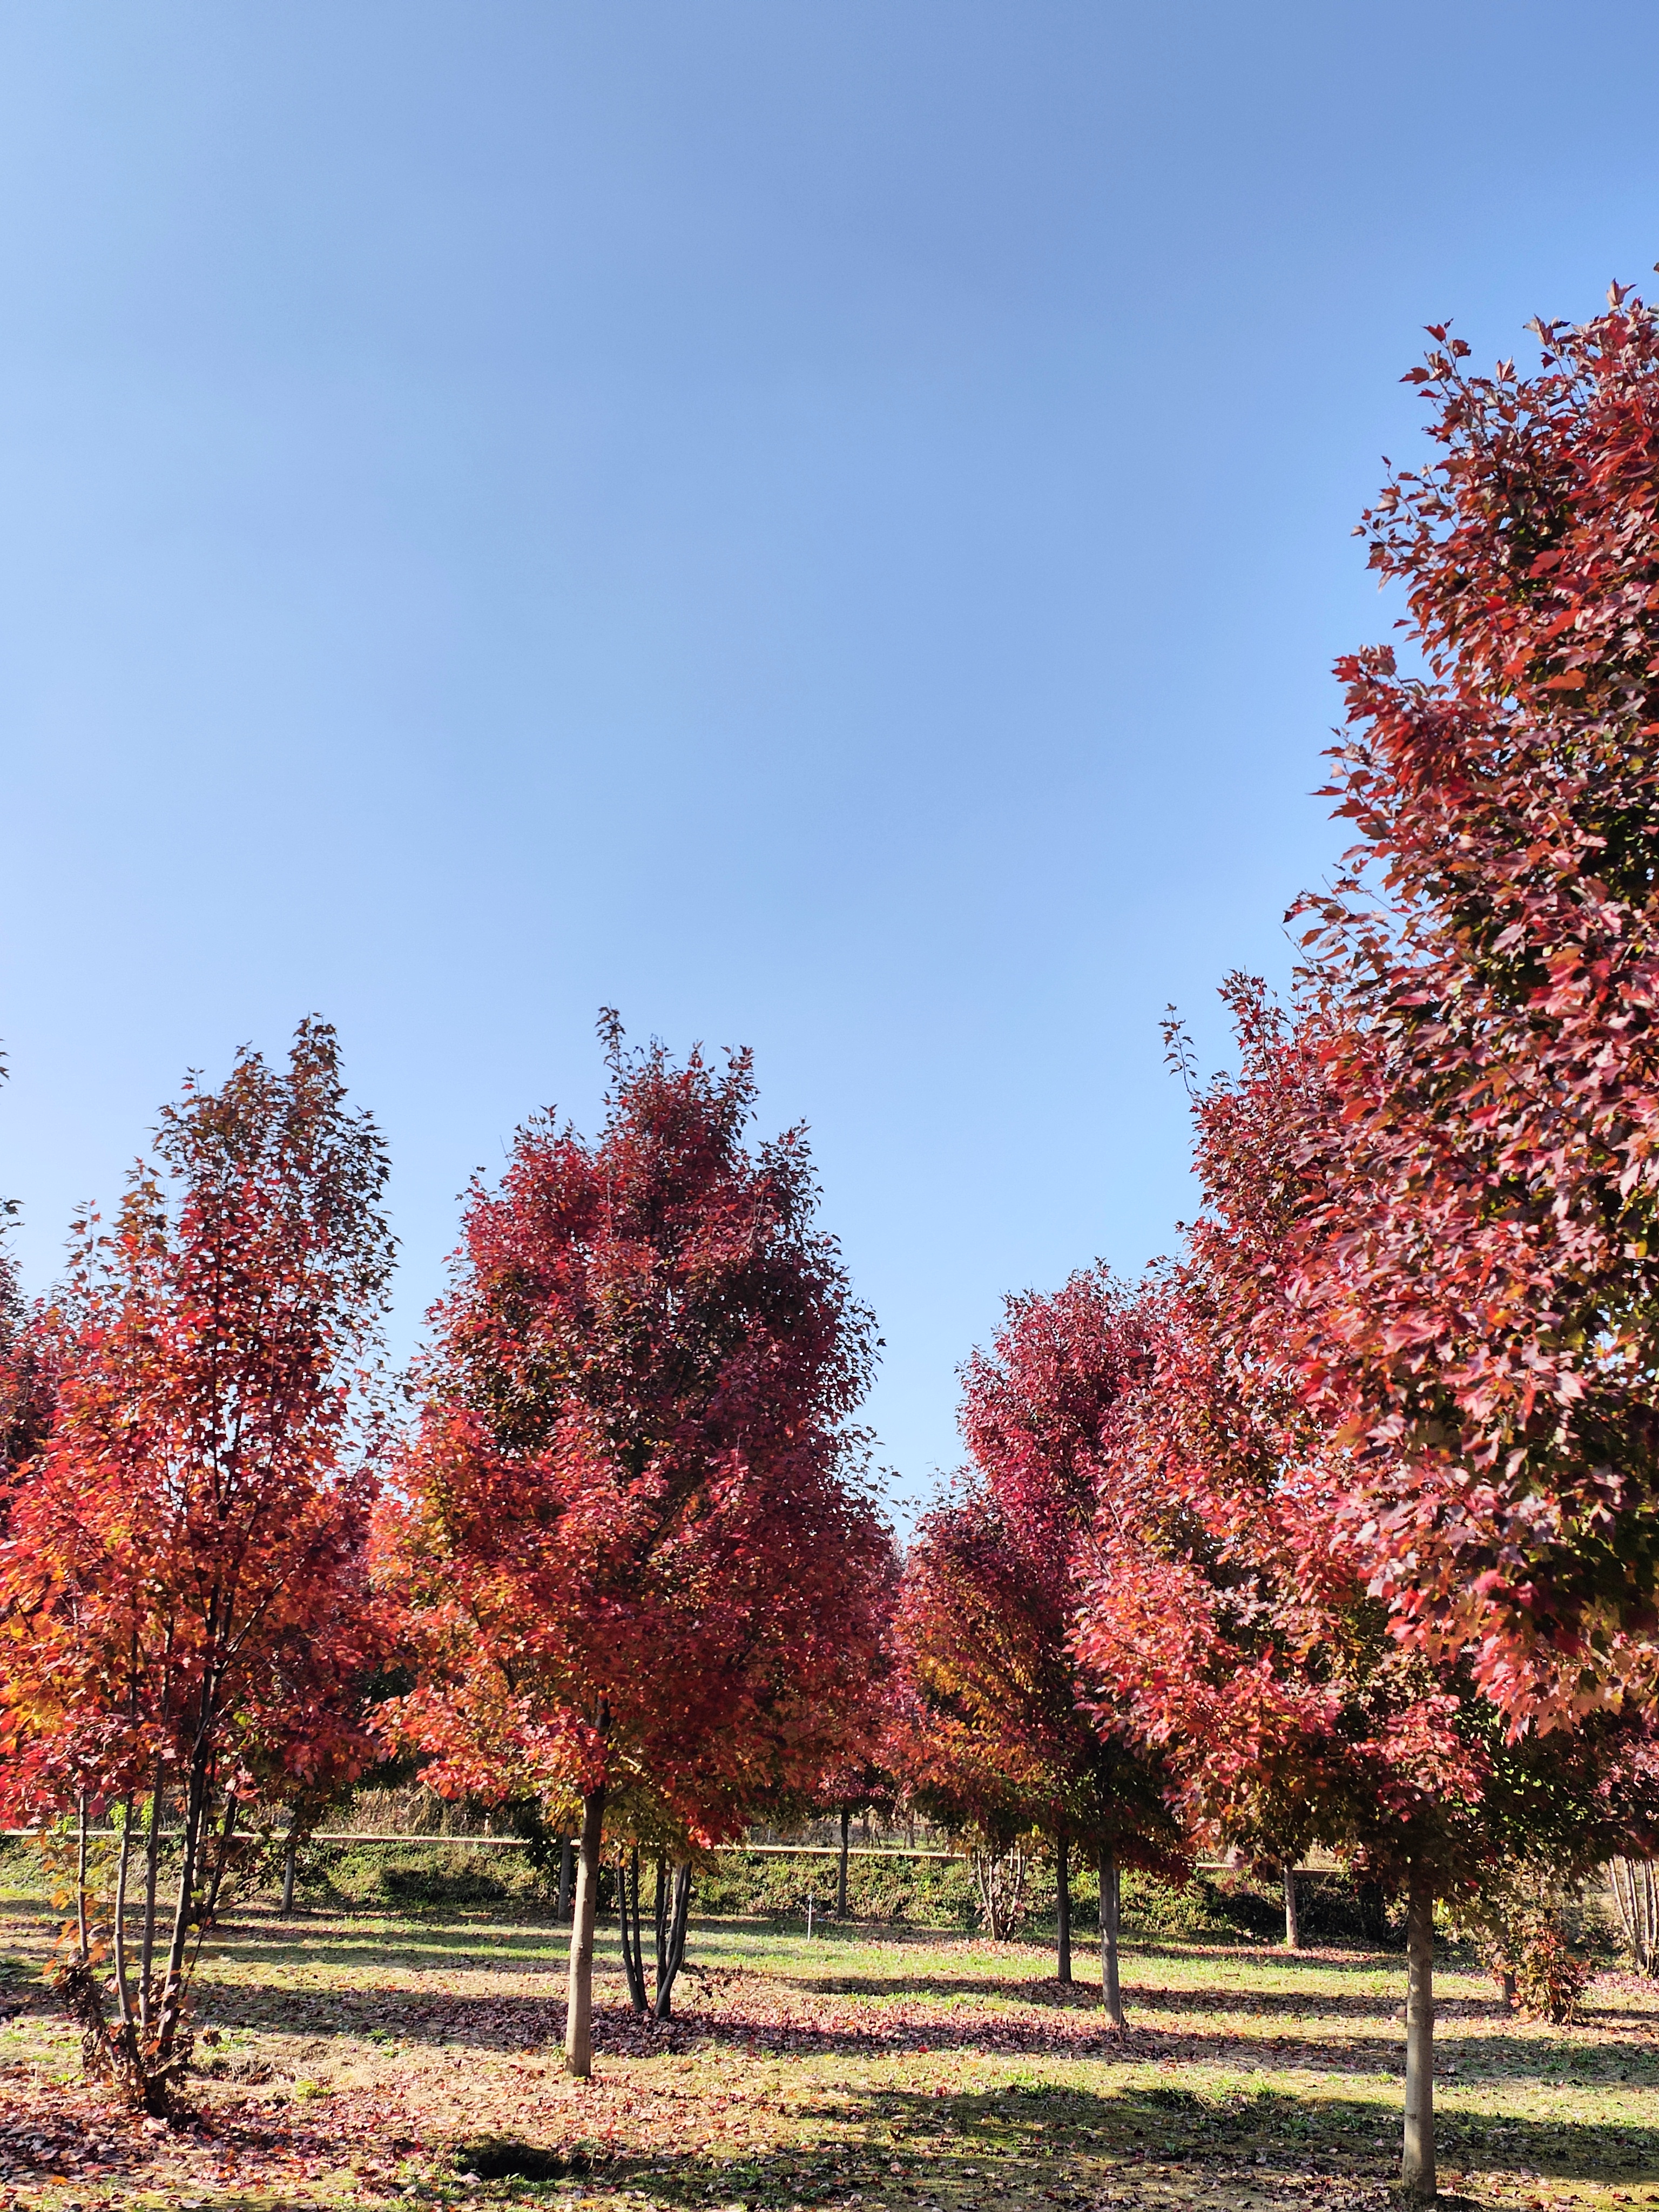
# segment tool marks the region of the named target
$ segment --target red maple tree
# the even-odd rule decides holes
[[[152,1163],[136,1168],[113,1230],[82,1224],[65,1290],[39,1326],[58,1379],[50,1432],[18,1476],[0,1558],[0,1796],[13,1817],[113,1815],[119,1834],[113,1906],[102,1939],[91,1924],[84,1891],[58,1983],[86,2033],[88,2057],[152,2112],[170,2109],[191,2055],[187,1988],[216,1854],[229,1845],[235,1804],[348,1778],[372,1756],[358,1695],[378,1646],[367,1606],[366,1545],[372,1487],[357,1364],[373,1345],[392,1254],[380,1209],[386,1155],[371,1119],[346,1107],[332,1031],[314,1020],[301,1025],[285,1073],[246,1050],[220,1091],[196,1087],[162,1115]],[[175,1822],[171,1906],[160,1900],[166,1820]],[[115,2018],[106,2021],[100,1966],[113,1969]]]
[[[1432,1922],[1437,1898],[1468,1902],[1524,1864],[1570,1878],[1659,1827],[1659,1774],[1646,1719],[1599,1712],[1574,1729],[1513,1736],[1463,1658],[1431,1655],[1393,1632],[1387,1606],[1370,1592],[1374,1562],[1353,1526],[1323,1432],[1281,1372],[1262,1364],[1198,1261],[1146,1287],[1140,1326],[1152,1357],[1112,1433],[1074,1641],[1078,1661],[1097,1684],[1100,1711],[1162,1760],[1181,1814],[1215,1848],[1285,1868],[1316,1844],[1338,1851],[1359,1876],[1407,1893],[1408,1990],[1404,2180],[1409,2191],[1432,2196]],[[1306,1071],[1294,1040],[1269,1020],[1249,1036],[1244,1078],[1200,1101],[1200,1165],[1249,1160],[1255,1173],[1231,1185],[1234,1295],[1248,1249],[1262,1272],[1284,1188],[1267,1135],[1273,1070],[1294,1079]],[[1219,1121],[1232,1133],[1260,1121],[1254,1146],[1214,1152],[1206,1141]],[[1212,1192],[1200,1251],[1219,1251],[1218,1194]]]
[[[836,1246],[814,1226],[817,1191],[804,1133],[794,1129],[750,1153],[743,1142],[756,1097],[749,1054],[736,1054],[719,1075],[696,1053],[678,1067],[659,1045],[629,1054],[614,1016],[605,1018],[611,1081],[604,1133],[592,1144],[544,1118],[520,1130],[499,1190],[471,1192],[454,1291],[437,1310],[420,1432],[407,1469],[408,1506],[385,1522],[385,1576],[399,1594],[423,1677],[402,1712],[440,1790],[580,1804],[580,1850],[572,1942],[567,2064],[590,2070],[592,1933],[605,1828],[678,1858],[740,1832],[751,1806],[788,1787],[805,1791],[855,1743],[865,1686],[877,1670],[891,1543],[859,1478],[865,1441],[851,1423],[874,1358],[871,1317],[853,1299]],[[684,1882],[657,2003],[664,2010],[684,1932]]]
[[[1098,1509],[1098,1480],[1124,1402],[1148,1356],[1136,1304],[1102,1268],[1079,1273],[1054,1295],[1012,1297],[992,1352],[977,1353],[965,1367],[962,1429],[971,1458],[956,1495],[922,1519],[908,1557],[896,1627],[915,1709],[909,1755],[912,1777],[950,1816],[975,1826],[993,1850],[1033,1830],[1048,1839],[1057,1869],[1059,1978],[1071,1980],[1069,1869],[1073,1850],[1088,1849],[1100,1866],[1103,1987],[1111,2020],[1122,2023],[1116,1952],[1119,1870],[1122,1863],[1170,1869],[1182,1865],[1182,1838],[1164,1806],[1156,1765],[1087,1711],[1070,1642],[1079,1558]]]
[[[1359,832],[1345,881],[1304,908],[1312,918],[1294,1042],[1306,1079],[1275,1103],[1272,1142],[1287,1222],[1270,1272],[1249,1285],[1255,1355],[1288,1376],[1343,1461],[1349,1506],[1397,1626],[1430,1651],[1471,1653],[1480,1682],[1518,1725],[1551,1725],[1652,1686],[1659,1553],[1659,318],[1617,285],[1606,312],[1582,326],[1539,325],[1539,370],[1471,374],[1465,344],[1438,327],[1425,365],[1412,372],[1432,404],[1433,465],[1395,476],[1365,522],[1373,566],[1406,590],[1409,662],[1379,647],[1341,663],[1352,738],[1336,755],[1336,808]],[[1242,1328],[1245,1298],[1222,1288]]]

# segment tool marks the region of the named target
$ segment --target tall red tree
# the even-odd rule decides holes
[[[1336,806],[1358,833],[1350,878],[1313,911],[1298,1035],[1314,1073],[1273,1134],[1295,1197],[1272,1274],[1249,1285],[1256,1355],[1285,1372],[1346,1460],[1351,1508],[1398,1626],[1429,1651],[1470,1652],[1482,1685],[1519,1725],[1565,1723],[1600,1700],[1651,1692],[1659,1567],[1659,319],[1617,285],[1605,313],[1581,327],[1540,325],[1538,371],[1470,374],[1468,347],[1439,327],[1419,380],[1431,403],[1434,464],[1396,477],[1365,522],[1373,566],[1406,591],[1410,665],[1380,647],[1341,663],[1352,738],[1336,757]],[[1221,1285],[1243,1328],[1245,1302]]]
[[[253,1791],[272,1797],[356,1771],[373,1750],[358,1717],[357,1686],[375,1653],[363,1566],[372,1486],[360,1417],[358,1363],[373,1346],[392,1255],[380,1207],[386,1155],[371,1119],[347,1108],[332,1031],[308,1021],[280,1074],[247,1051],[218,1091],[196,1088],[163,1113],[152,1163],[136,1169],[112,1232],[84,1224],[64,1294],[44,1325],[58,1382],[52,1430],[15,1487],[0,1567],[0,1793],[13,1815],[112,1811],[121,1836],[110,1942],[117,2016],[107,2024],[84,1902],[61,1985],[87,2033],[88,2054],[152,2112],[167,2110],[191,2055],[186,1996],[204,1888],[231,1803]],[[176,1822],[178,1864],[170,1911],[158,1901],[164,1816]],[[133,1844],[142,1844],[137,1960],[131,1955]]]
[[[747,1151],[756,1091],[746,1053],[717,1075],[697,1054],[677,1067],[659,1046],[628,1054],[615,1017],[606,1017],[611,1080],[605,1130],[592,1144],[544,1119],[521,1130],[500,1189],[472,1191],[454,1291],[439,1309],[419,1437],[408,1471],[410,1510],[386,1531],[387,1572],[398,1579],[425,1678],[404,1712],[439,1788],[581,1800],[581,1843],[572,1943],[567,2063],[579,2075],[590,2070],[593,1921],[605,1822],[690,1850],[738,1833],[755,1802],[788,1785],[806,1790],[850,1742],[880,1639],[890,1542],[858,1479],[864,1442],[851,1419],[868,1382],[874,1348],[870,1317],[853,1299],[836,1244],[814,1227],[817,1190],[802,1132]]]
[[[1163,1760],[1181,1812],[1214,1844],[1284,1867],[1316,1843],[1337,1850],[1361,1875],[1407,1892],[1408,1990],[1404,2181],[1409,2192],[1432,2197],[1432,1919],[1436,1898],[1468,1899],[1522,1862],[1572,1876],[1659,1825],[1659,1779],[1647,1724],[1603,1712],[1574,1730],[1512,1739],[1466,1662],[1429,1657],[1391,1635],[1386,1607],[1367,1592],[1372,1562],[1348,1522],[1310,1417],[1281,1382],[1234,1351],[1202,1274],[1194,1267],[1148,1290],[1142,1322],[1157,1358],[1115,1430],[1074,1643],[1079,1661],[1100,1685],[1102,1711]]]
[[[1103,1991],[1113,2021],[1122,2021],[1116,1954],[1118,1878],[1122,1863],[1170,1868],[1182,1864],[1182,1838],[1164,1802],[1157,1765],[1087,1711],[1070,1640],[1079,1556],[1097,1511],[1097,1486],[1117,1421],[1149,1354],[1135,1303],[1101,1268],[1078,1274],[1056,1294],[1012,1297],[994,1346],[967,1364],[962,1426],[971,1459],[957,1495],[923,1519],[909,1556],[898,1616],[899,1644],[919,1711],[913,1756],[915,1777],[994,1843],[1034,1830],[1050,1839],[1058,1870],[1059,1978],[1071,1980],[1068,1865],[1073,1850],[1088,1849],[1100,1864]]]
[[[1188,1372],[1204,1437],[1150,1449],[1137,1477],[1153,1520],[1177,1498],[1187,1517],[1164,1545],[1109,1559],[1091,1632],[1098,1663],[1139,1647],[1154,1708],[1167,1681],[1227,1685],[1188,1703],[1180,1727],[1207,1743],[1201,1789],[1212,1802],[1233,1770],[1278,1808],[1297,1798],[1255,1748],[1318,1752],[1299,1789],[1357,1835],[1373,1750],[1332,1764],[1319,1704],[1387,1722],[1352,1741],[1405,1754],[1379,1805],[1419,1802],[1406,1825],[1416,1983],[1426,1984],[1426,1889],[1466,1879],[1547,1769],[1554,1819],[1520,1830],[1573,1849],[1614,1802],[1598,1794],[1595,1760],[1624,1761],[1622,1812],[1643,1818],[1641,1707],[1651,1686],[1659,1552],[1659,1352],[1651,1264],[1656,1168],[1654,767],[1659,667],[1659,324],[1616,286],[1607,313],[1582,329],[1542,326],[1540,374],[1470,375],[1467,348],[1440,328],[1424,369],[1440,460],[1395,480],[1366,521],[1374,566],[1405,586],[1419,674],[1380,649],[1342,663],[1352,729],[1332,795],[1361,833],[1345,881],[1318,902],[1294,1014],[1281,1018],[1249,981],[1234,981],[1243,1070],[1199,1099],[1199,1164],[1206,1194],[1187,1289],[1209,1349]],[[1424,2011],[1413,2000],[1407,2179],[1432,2178]],[[1237,1698],[1282,1699],[1293,1704],[1254,1733]],[[1376,1600],[1399,1645],[1355,1641]],[[1256,1474],[1214,1481],[1220,1436]],[[1583,1719],[1632,1694],[1631,1746],[1616,1721]],[[1476,1683],[1508,1722],[1503,1742],[1468,1691]],[[1155,1623],[1173,1618],[1191,1632],[1160,1650]],[[1206,1612],[1192,1579],[1208,1574],[1220,1593]],[[1170,1466],[1208,1470],[1188,1497]],[[1165,1423],[1184,1395],[1172,1382],[1155,1410]],[[1214,1644],[1218,1618],[1249,1625]]]

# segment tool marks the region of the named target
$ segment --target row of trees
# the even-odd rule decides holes
[[[865,1438],[852,1423],[875,1349],[834,1245],[813,1227],[816,1188],[800,1133],[747,1152],[754,1089],[748,1059],[672,1066],[659,1047],[629,1055],[611,1016],[608,1124],[593,1145],[546,1121],[523,1129],[500,1189],[471,1192],[452,1291],[436,1310],[412,1425],[389,1420],[374,1354],[392,1254],[382,1207],[386,1155],[372,1120],[347,1105],[331,1031],[307,1023],[283,1073],[246,1052],[227,1085],[170,1109],[112,1228],[82,1223],[64,1286],[33,1316],[9,1299],[4,1368],[11,1448],[0,1543],[0,1791],[14,1820],[72,1820],[79,1849],[59,1984],[83,2029],[88,2063],[153,2112],[173,2108],[192,2054],[186,1993],[194,1955],[228,1875],[267,1855],[280,1808],[290,1836],[371,1765],[400,1755],[444,1794],[532,1809],[538,1826],[580,1834],[567,2053],[573,2071],[590,2071],[593,1932],[602,1850],[623,1850],[630,1993],[647,2006],[640,1925],[641,1854],[658,1863],[657,2012],[665,2015],[684,1948],[692,1860],[767,1809],[804,1804],[865,1758],[897,1567],[864,1477]],[[113,1855],[102,1917],[88,1853]]]
[[[751,1066],[629,1051],[608,1016],[609,1113],[592,1143],[547,1120],[523,1129],[498,1188],[477,1188],[406,1422],[388,1419],[374,1360],[391,1260],[379,1136],[344,1101],[331,1033],[307,1024],[283,1074],[246,1054],[221,1092],[187,1091],[112,1227],[84,1223],[62,1294],[35,1315],[6,1301],[0,1774],[12,1815],[110,1827],[113,1844],[82,1846],[62,1978],[95,2063],[159,2111],[189,2063],[189,1956],[252,1823],[285,1802],[301,1816],[394,1747],[446,1793],[520,1805],[580,1841],[567,2055],[589,2069],[593,1926],[602,1852],[621,1852],[624,1954],[635,2004],[668,2009],[696,1855],[755,1818],[905,1793],[998,1856],[1035,1833],[1054,1850],[1069,1974],[1069,1871],[1085,1851],[1100,1866],[1104,1996],[1116,2022],[1116,1881],[1126,1864],[1178,1875],[1200,1847],[1285,1868],[1317,1844],[1407,1902],[1407,2188],[1433,2195],[1431,1936],[1437,1902],[1487,1928],[1502,1965],[1518,1888],[1654,1849],[1659,1798],[1651,1717],[1659,1559],[1659,1077],[1655,777],[1659,722],[1659,328],[1617,287],[1606,314],[1580,329],[1542,325],[1540,372],[1475,378],[1443,330],[1424,369],[1440,458],[1391,483],[1367,524],[1375,566],[1406,587],[1413,668],[1377,650],[1344,665],[1351,722],[1332,793],[1358,839],[1339,883],[1306,908],[1305,963],[1289,1006],[1235,978],[1237,1073],[1200,1085],[1178,1030],[1204,1202],[1181,1260],[1130,1285],[1097,1269],[1010,1306],[1002,1335],[965,1370],[966,1473],[900,1557],[872,1500],[856,1412],[877,1347],[817,1206],[802,1133],[750,1151]],[[641,1868],[655,1864],[657,1988],[646,1987]],[[87,1850],[113,1850],[113,1903],[99,1922]]]
[[[1182,1261],[1133,1288],[1082,1276],[1056,1299],[1017,1302],[995,1358],[968,1370],[969,1483],[921,1531],[902,1607],[947,1787],[1113,1854],[1164,1848],[1159,1823],[1287,1866],[1316,1842],[1407,1897],[1407,2189],[1433,2196],[1431,1935],[1437,1899],[1485,1928],[1509,1966],[1517,1895],[1625,1851],[1650,1856],[1659,1821],[1653,1714],[1659,1538],[1659,322],[1617,285],[1605,313],[1583,327],[1538,325],[1539,373],[1469,374],[1467,346],[1440,327],[1416,381],[1431,398],[1434,465],[1395,477],[1364,521],[1373,567],[1405,589],[1412,665],[1382,647],[1340,664],[1351,725],[1328,794],[1358,837],[1335,884],[1303,903],[1304,961],[1287,1007],[1243,975],[1228,984],[1240,1067],[1201,1086],[1178,1028],[1171,1051],[1192,1097],[1202,1206]]]

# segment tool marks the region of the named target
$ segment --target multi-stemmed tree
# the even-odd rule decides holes
[[[1147,1348],[1135,1303],[1102,1269],[1080,1273],[1054,1295],[1013,1297],[994,1346],[967,1364],[962,1425],[970,1458],[956,1494],[922,1520],[909,1557],[897,1617],[898,1641],[917,1715],[911,1732],[913,1777],[949,1814],[976,1828],[991,1848],[1036,1831],[1054,1850],[1057,1878],[1059,1978],[1071,1981],[1070,1863],[1079,1848],[1093,1853],[1100,1868],[1103,1990],[1110,2019],[1122,2024],[1116,1945],[1119,1872],[1122,1863],[1170,1868],[1182,1863],[1182,1838],[1164,1802],[1157,1765],[1088,1712],[1070,1640],[1079,1558],[1098,1510],[1098,1480],[1125,1399],[1147,1361]]]
[[[0,1561],[0,1793],[15,1816],[113,1814],[119,1832],[113,1905],[104,1936],[93,1928],[84,1893],[60,1986],[84,2029],[88,2057],[151,2112],[168,2110],[191,2056],[187,1993],[194,1948],[237,1802],[347,1779],[373,1755],[359,1695],[377,1650],[365,1583],[374,1424],[365,1425],[361,1364],[373,1350],[392,1254],[380,1207],[386,1157],[372,1120],[347,1108],[332,1031],[313,1021],[301,1027],[285,1073],[246,1051],[218,1091],[195,1087],[162,1115],[152,1163],[136,1169],[112,1230],[82,1224],[66,1287],[39,1330],[57,1385],[51,1428],[16,1477]],[[162,1899],[164,1820],[176,1826],[171,1904]],[[108,2019],[100,1971],[112,1967],[115,2014]]]
[[[592,1934],[605,1829],[678,1859],[740,1832],[752,1806],[784,1790],[807,1791],[856,1745],[868,1685],[877,1676],[891,1544],[860,1481],[865,1441],[851,1423],[874,1357],[871,1318],[853,1299],[836,1245],[814,1226],[817,1190],[802,1132],[745,1149],[756,1093],[747,1054],[716,1074],[697,1054],[677,1067],[658,1045],[631,1055],[607,1017],[611,1083],[605,1130],[592,1144],[546,1119],[521,1129],[499,1189],[472,1191],[453,1291],[437,1310],[420,1430],[406,1468],[407,1504],[384,1526],[385,1577],[400,1597],[422,1680],[402,1710],[438,1788],[580,1804],[580,1845],[572,1942],[567,2064],[590,2071]],[[679,1881],[664,1950],[668,1981],[682,1946],[688,1883]]]

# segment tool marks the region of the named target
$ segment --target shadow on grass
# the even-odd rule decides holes
[[[534,2201],[574,2179],[687,2209],[738,2197],[752,2208],[817,2204],[859,2192],[867,2205],[926,2199],[955,2207],[1046,2203],[1059,2187],[1098,2189],[1176,2176],[1223,2189],[1229,2205],[1256,2205],[1297,2184],[1314,2189],[1340,2179],[1366,2188],[1390,2179],[1397,2164],[1401,2114],[1395,2099],[1300,2096],[1273,2089],[1204,2094],[1170,2081],[1092,2090],[1042,2079],[1037,2068],[995,2090],[942,2094],[827,2084],[815,2101],[796,2101],[775,2118],[779,2142],[720,2154],[678,2148],[650,2154],[618,2151],[612,2138],[550,2132],[551,2114],[520,2132],[459,2135],[418,2186],[429,2201],[489,2195]],[[1478,2119],[1447,2112],[1439,2128],[1440,2161],[1449,2174],[1538,2170],[1553,2181],[1627,2185],[1659,2178],[1659,2127],[1622,2128]],[[326,2112],[295,2116],[247,2108],[216,2114],[210,2137],[222,2151],[266,2147],[293,2127],[328,2133]],[[226,2177],[211,2191],[219,2207],[273,2202],[270,2190],[240,2191]],[[112,2161],[129,2185],[144,2185],[143,2145]],[[36,2133],[19,2128],[30,2137],[26,2163],[46,2179],[54,2162]],[[308,2155],[335,2156],[339,2148],[307,2136]],[[377,2199],[406,2193],[390,2180],[362,2193]]]
[[[906,2092],[846,2092],[798,2111],[799,2119],[853,2121],[854,2139],[803,2141],[714,2158],[698,2154],[617,2154],[599,2140],[549,2142],[497,2137],[458,2145],[453,2168],[528,2195],[552,2178],[584,2175],[596,2186],[635,2191],[672,2205],[704,2206],[712,2196],[738,2195],[752,2207],[820,2203],[858,2190],[867,2203],[886,2197],[975,2205],[1048,2201],[1057,2185],[1109,2186],[1163,2170],[1228,2187],[1230,2203],[1253,2203],[1299,2181],[1314,2187],[1338,2176],[1370,2186],[1389,2179],[1398,2168],[1398,2110],[1355,2100],[1304,2100],[1271,2091],[1211,2100],[1168,2084],[1100,2094],[1035,2081],[993,2093],[930,2097]],[[1441,2160],[1449,2172],[1536,2167],[1555,2180],[1628,2182],[1659,2174],[1659,2132],[1509,2124],[1483,2129],[1449,2118],[1439,2130]]]
[[[777,1978],[725,1984],[718,1970],[705,1982],[694,1966],[681,1994],[679,2015],[665,2025],[639,2018],[620,2000],[619,1977],[609,1973],[596,1991],[595,2041],[600,2053],[636,2057],[714,2046],[754,2055],[834,2057],[975,2057],[991,2059],[1063,2057],[1122,2065],[1167,2058],[1227,2069],[1297,2065],[1334,2075],[1394,2075],[1403,2067],[1403,2039],[1397,2027],[1346,2027],[1331,2035],[1318,2020],[1298,2015],[1293,2000],[1249,2000],[1251,2021],[1230,2028],[1173,2027],[1161,2015],[1178,2002],[1166,1993],[1129,1990],[1130,2033],[1109,2033],[1097,1999],[1057,1991],[1055,1985],[986,1984],[968,1979],[922,1985],[872,1983],[868,2018],[825,2025],[775,2018],[766,1996]],[[544,1995],[512,1990],[478,1993],[413,1990],[396,1985],[290,1989],[220,1977],[209,1960],[196,1979],[198,2016],[223,2028],[462,2045],[498,2052],[545,2049],[562,2042],[565,2009],[560,1982],[550,1972],[538,1976]],[[1461,2045],[1449,2034],[1443,2046],[1468,2083],[1538,2075],[1542,2045],[1521,2035],[1485,2033]],[[1659,2081],[1659,2054],[1632,2051],[1628,2041],[1580,2037],[1571,2046],[1571,2065],[1588,2073],[1617,2066],[1634,2085]],[[938,2011],[884,2017],[880,1999],[921,1994],[939,2000]],[[1243,2014],[1237,1992],[1199,1992],[1193,2008]],[[951,1997],[1000,2000],[1006,2008],[987,2013]],[[751,2013],[746,2002],[751,1985],[760,2000]]]
[[[934,2099],[888,2092],[849,2099],[866,2131],[861,2144],[813,2144],[714,2160],[692,2156],[604,2160],[597,2145],[590,2152],[593,2178],[689,2206],[707,2203],[713,2184],[756,2206],[825,2202],[851,2190],[975,2204],[1048,2201],[1057,2185],[1108,2186],[1163,2168],[1227,2186],[1230,2202],[1243,2204],[1298,2180],[1314,2186],[1337,2176],[1374,2186],[1397,2173],[1401,2120],[1396,2108],[1352,2100],[1309,2100],[1268,2091],[1213,2101],[1168,2085],[1103,2095],[1034,2082],[1024,2089]],[[1440,2159],[1448,2173],[1536,2168],[1553,2180],[1624,2184],[1659,2176],[1659,2130],[1514,2124],[1488,2128],[1447,2118],[1438,2129]]]
[[[768,1978],[780,1985],[817,1994],[860,1998],[971,1996],[1065,2008],[1100,2005],[1099,1990],[1083,1976],[1064,1985],[1051,1976],[1022,1979],[944,1970],[936,1973],[884,1976],[827,1972],[817,1975],[769,1968]],[[1403,2003],[1403,1974],[1397,1988],[1361,1994],[1317,1987],[1279,1992],[1221,1987],[1182,1990],[1144,1987],[1129,1974],[1124,1981],[1125,2002],[1141,2010],[1304,2015],[1314,2013],[1337,2019],[1391,2020]],[[1504,2010],[1495,1996],[1492,2001],[1452,2000],[1459,2015],[1500,2017]]]
[[[516,1974],[547,1974],[567,1960],[564,1943],[555,1941],[532,1951],[527,1936],[516,1947],[486,1942],[479,1933],[438,1940],[398,1938],[377,1941],[363,1935],[339,1941],[316,1929],[297,1928],[283,1938],[249,1937],[240,1926],[226,1923],[212,1932],[208,1955],[258,1967],[325,1963],[338,1968],[447,1966]]]

